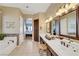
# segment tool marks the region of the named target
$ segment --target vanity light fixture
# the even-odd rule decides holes
[[[52,15],[51,17],[50,15],[49,21],[52,21],[53,19]]]
[[[60,16],[64,13],[68,13],[69,10],[75,10],[77,5],[77,3],[69,3],[67,4],[66,4],[60,7],[61,8],[57,11],[56,16]]]
[[[66,4],[60,7],[60,9],[56,12],[56,16],[60,16],[64,13],[68,13],[70,9],[71,10],[75,10],[77,5],[77,3],[70,3]],[[45,22],[46,23],[51,21],[52,19],[53,21],[53,17],[50,16]]]
[[[48,19],[46,19],[45,23],[48,23]]]
[[[51,16],[47,19],[46,19],[45,23],[47,23],[53,20],[53,17]]]
[[[73,6],[72,9],[75,9],[76,7],[77,6]]]
[[[56,14],[56,16],[61,16],[64,11],[63,5],[61,8],[60,6],[60,8]]]
[[[71,9],[75,8],[76,4],[75,3],[71,3],[73,4],[70,4],[69,8],[70,6],[70,10]]]
[[[56,14],[56,16],[61,16],[62,14],[61,10],[60,8]]]
[[[59,11],[58,13],[57,11],[56,16],[61,16],[62,15]]]
[[[63,5],[60,10],[61,10],[61,13],[64,13],[65,11],[65,5]]]
[[[65,13],[68,13],[69,9],[69,5],[71,4],[66,4],[65,7]]]
[[[68,13],[68,10],[65,10],[65,13]]]
[[[63,9],[59,9],[59,11],[58,11],[61,16]]]
[[[76,9],[77,5],[78,4],[74,4],[72,8],[74,11]]]

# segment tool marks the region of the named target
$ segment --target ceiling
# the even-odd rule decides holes
[[[51,3],[0,3],[0,7],[1,6],[14,7],[18,8],[25,14],[34,14],[40,12],[45,12],[47,10]]]

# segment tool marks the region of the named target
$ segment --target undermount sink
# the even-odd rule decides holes
[[[70,46],[68,47],[61,45],[61,40],[55,39],[56,40],[51,40],[52,45],[53,45],[59,50],[60,50],[63,55],[66,55],[77,56],[79,55],[79,47],[76,47],[76,45],[73,49],[73,45],[70,43],[69,42]],[[65,42],[67,44],[68,44],[66,40]]]

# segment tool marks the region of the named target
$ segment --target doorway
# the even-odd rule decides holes
[[[34,41],[40,42],[39,41],[39,19],[35,19],[37,20],[34,20]]]
[[[32,18],[27,18],[24,22],[24,32],[26,39],[28,37],[32,37]]]

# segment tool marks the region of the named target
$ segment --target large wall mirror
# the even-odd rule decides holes
[[[58,18],[54,18],[51,22],[51,33],[54,35],[59,35],[59,19]]]
[[[60,20],[60,34],[63,35],[71,36],[76,37],[76,11],[75,11],[68,13],[68,14],[61,17]]]
[[[53,35],[57,33],[55,33],[56,25],[55,20],[52,20],[51,23],[51,32]]]

